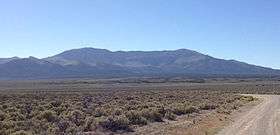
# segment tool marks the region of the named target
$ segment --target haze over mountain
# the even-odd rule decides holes
[[[105,49],[85,48],[80,49],[73,49],[47,58],[39,59],[33,57],[25,58],[19,58],[17,57],[0,59],[0,79],[20,79],[53,78],[91,77],[98,78],[140,76],[161,76],[168,75],[179,76],[191,74],[199,74],[210,75],[214,74],[219,75],[261,75],[280,74],[279,70],[257,66],[233,60],[227,60],[219,59],[190,50],[182,49],[171,51],[119,51],[113,52]]]

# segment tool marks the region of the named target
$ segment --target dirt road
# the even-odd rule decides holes
[[[218,135],[280,135],[280,96],[274,95],[259,95],[255,96],[263,100],[260,104],[256,106],[251,110],[243,114],[238,118],[236,120],[233,124],[227,127],[221,131]]]

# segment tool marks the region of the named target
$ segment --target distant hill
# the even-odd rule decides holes
[[[171,51],[119,51],[113,52],[105,49],[85,48],[79,49],[69,50],[54,56],[42,59],[38,59],[33,57],[25,58],[16,58],[18,57],[10,58],[0,59],[0,78],[14,79],[51,78],[61,78],[84,77],[94,77],[98,78],[138,76],[156,76],[173,75],[175,76],[193,74],[202,74],[209,75],[213,74],[218,75],[276,75],[280,74],[279,70],[252,65],[246,63],[233,60],[227,60],[219,59],[190,50],[182,49]]]

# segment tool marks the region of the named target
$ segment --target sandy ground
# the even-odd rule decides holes
[[[261,102],[261,103],[255,106],[247,112],[241,113],[239,117],[236,117],[236,118],[232,124],[225,128],[220,132],[219,131],[218,135],[280,135],[280,96],[274,95],[253,95],[256,97],[264,101]]]

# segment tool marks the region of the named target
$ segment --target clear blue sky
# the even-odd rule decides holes
[[[2,0],[0,3],[0,57],[8,57],[15,56],[26,57],[31,55],[40,58],[56,54],[62,51],[75,48],[88,47],[104,48],[111,50],[161,50],[185,48],[194,50],[220,58],[241,60],[250,63],[276,68],[280,68],[280,8],[280,0]]]

